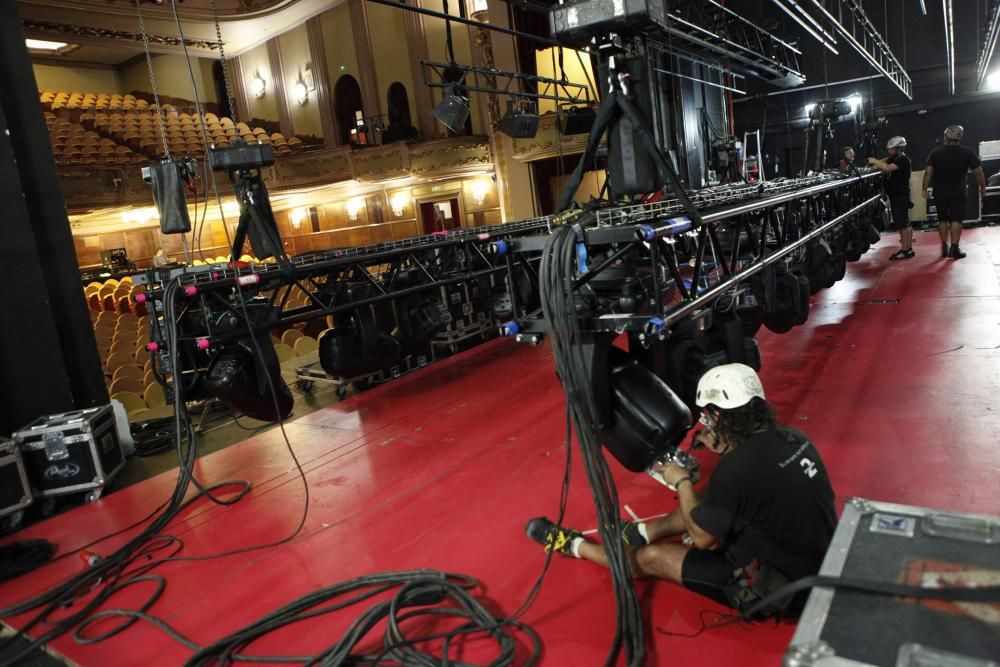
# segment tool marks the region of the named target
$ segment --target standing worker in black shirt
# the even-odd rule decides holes
[[[905,153],[906,137],[896,136],[887,141],[887,160],[880,160],[874,157],[868,157],[869,164],[888,174],[885,186],[885,191],[889,199],[893,228],[899,231],[900,237],[901,249],[889,257],[891,261],[911,258],[916,254],[912,247],[913,231],[908,215],[912,205],[910,195],[910,179],[912,171],[911,161]]]
[[[966,175],[971,170],[977,179],[981,198],[985,196],[986,184],[979,157],[973,150],[959,144],[964,132],[963,126],[951,125],[944,132],[944,145],[933,150],[928,158],[923,179],[923,197],[929,198],[928,186],[933,186],[933,197],[937,209],[938,227],[942,245],[942,256],[960,260],[966,256],[959,246],[963,220],[966,216]],[[948,246],[950,227],[951,247]]]
[[[770,590],[784,583],[817,573],[835,530],[834,492],[818,451],[801,432],[776,424],[774,411],[765,399],[763,388],[753,368],[742,364],[727,364],[708,370],[699,381],[696,398],[706,429],[696,435],[691,449],[704,446],[721,457],[704,492],[697,492],[686,468],[668,463],[657,471],[665,483],[677,492],[679,507],[665,517],[643,523],[623,522],[623,534],[632,575],[669,580],[728,606],[744,609],[768,590],[751,590],[741,582],[754,579],[771,582]],[[586,540],[580,531],[560,527],[546,517],[529,520],[526,529],[528,536],[551,550],[607,566],[607,555],[602,545]],[[806,596],[800,594],[785,612],[797,613]],[[661,540],[686,533],[688,537],[682,542]]]

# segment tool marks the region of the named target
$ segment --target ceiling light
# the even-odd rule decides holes
[[[68,43],[31,39],[25,39],[27,49],[47,51],[57,51],[68,46]]]
[[[463,89],[458,85],[454,85],[446,89],[442,101],[435,106],[432,111],[433,116],[452,131],[457,132],[461,131],[470,112],[468,99],[463,93]]]

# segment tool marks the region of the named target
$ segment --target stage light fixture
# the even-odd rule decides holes
[[[996,90],[1000,89],[1000,70],[997,70],[988,75],[985,80],[987,90]]]
[[[469,100],[463,88],[459,85],[454,85],[446,89],[442,101],[436,105],[432,111],[432,115],[440,122],[454,132],[460,132],[464,125],[470,113]]]
[[[532,138],[536,135],[540,119],[533,106],[529,109],[517,106],[513,102],[509,102],[507,112],[497,124],[497,130],[513,138]]]
[[[564,135],[588,134],[596,118],[596,110],[591,106],[576,106],[562,109],[559,114],[560,132]]]

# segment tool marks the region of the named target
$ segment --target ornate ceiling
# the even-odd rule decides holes
[[[27,37],[102,47],[132,47],[141,42],[138,16],[134,0],[19,0],[19,6]],[[226,55],[237,55],[303,22],[310,17],[338,4],[344,0],[216,0]],[[217,37],[211,14],[211,0],[177,0],[177,8],[189,50],[202,57],[217,57]],[[143,0],[141,8],[151,50],[160,53],[178,53],[181,45],[169,0]]]

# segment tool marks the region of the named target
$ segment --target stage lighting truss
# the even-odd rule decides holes
[[[424,82],[428,87],[449,89],[453,87],[456,80],[461,80],[463,89],[468,92],[488,93],[513,96],[523,98],[552,100],[561,103],[587,105],[592,104],[590,89],[587,85],[574,83],[564,80],[519,73],[502,71],[497,69],[452,63],[446,63],[426,60],[421,62],[424,73]]]
[[[704,0],[700,2],[672,3],[664,26],[660,26],[671,38],[667,46],[680,46],[708,60],[766,80],[781,87],[794,87],[806,81],[800,67],[800,50],[763,29],[715,0]]]
[[[178,315],[179,344],[190,350],[212,350],[248,336],[248,331],[263,336],[271,329],[399,299],[447,285],[491,277],[493,289],[505,289],[512,299],[512,317],[499,331],[537,344],[547,331],[547,324],[520,299],[514,275],[530,275],[536,294],[538,258],[553,225],[581,224],[587,254],[595,259],[594,266],[578,277],[574,286],[584,298],[595,290],[612,290],[624,267],[642,297],[635,311],[601,312],[583,316],[582,329],[597,331],[635,331],[663,336],[679,321],[698,318],[718,297],[735,292],[748,278],[770,266],[802,261],[808,243],[822,236],[835,249],[843,245],[850,227],[874,217],[881,198],[879,173],[856,176],[833,174],[703,189],[688,194],[702,215],[703,224],[695,229],[679,201],[670,197],[651,203],[578,210],[494,226],[454,230],[389,243],[316,252],[292,258],[290,265],[230,263],[154,271],[135,277],[136,285],[145,285],[150,313],[162,312],[161,299],[167,284],[176,280],[188,301]],[[166,343],[157,333],[165,328],[162,322],[153,328],[152,341],[162,349]],[[249,306],[246,315],[234,293],[237,284]],[[306,294],[305,305],[290,306],[296,293]],[[364,298],[351,298],[359,285],[366,285]]]
[[[522,258],[489,254],[488,247],[520,235],[541,233],[548,228],[549,218],[536,218],[518,222],[430,234],[394,242],[316,252],[291,258],[290,265],[233,263],[206,265],[166,271],[152,271],[135,277],[135,285],[147,285],[145,296],[150,312],[162,312],[161,300],[168,284],[174,280],[182,286],[188,302],[179,314],[179,344],[191,349],[212,350],[251,333],[265,337],[268,330],[401,298],[456,283],[491,278],[494,289],[509,289],[514,316],[524,317],[515,289],[503,283],[519,263],[529,275],[535,275],[537,262]],[[164,330],[162,324],[152,329],[151,339],[162,350],[166,343],[157,333]],[[252,304],[246,315],[233,291],[239,284],[244,302]],[[347,295],[358,292],[357,286],[364,285],[365,299],[352,299]],[[306,304],[292,307],[297,300],[304,293]]]
[[[559,224],[579,225],[586,256],[592,259],[586,271],[578,269],[573,287],[581,301],[581,331],[636,332],[665,339],[674,325],[686,319],[698,320],[720,296],[736,294],[752,276],[771,266],[803,263],[808,244],[822,237],[835,250],[852,241],[880,210],[881,181],[876,172],[845,178],[830,174],[807,178],[779,180],[757,185],[718,186],[689,194],[702,216],[702,226],[695,227],[677,199],[666,199],[655,203],[602,209],[573,211],[553,218]],[[536,343],[550,330],[543,318],[535,317],[509,325],[506,332]],[[543,250],[547,236],[516,238],[502,247],[502,252],[535,256]],[[621,297],[615,290],[630,283],[637,307],[623,310]]]

